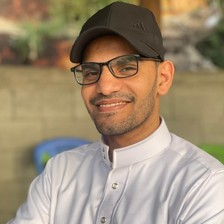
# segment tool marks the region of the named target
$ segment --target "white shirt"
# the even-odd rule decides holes
[[[101,141],[59,154],[49,161],[44,172],[31,183],[27,201],[18,209],[16,218],[8,223],[15,224],[99,224],[103,223],[118,224],[224,224],[224,166],[216,160],[190,143],[170,133],[163,120],[160,127],[150,136],[144,140],[133,145],[115,150],[113,156],[114,160],[112,164],[108,157],[108,147]]]

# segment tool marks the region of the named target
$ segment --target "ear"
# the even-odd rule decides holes
[[[167,94],[168,90],[169,92],[170,87],[172,84],[175,70],[174,67],[173,63],[170,61],[165,61],[161,63],[160,62],[158,69],[158,86],[157,91],[160,96]]]

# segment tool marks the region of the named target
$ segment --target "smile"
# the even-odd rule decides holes
[[[94,105],[98,108],[98,112],[108,113],[117,111],[122,109],[128,105],[131,101],[125,100],[112,99],[108,100],[103,100],[99,101]]]
[[[114,107],[122,105],[128,103],[126,102],[119,102],[115,103],[103,104],[97,105],[100,107]]]

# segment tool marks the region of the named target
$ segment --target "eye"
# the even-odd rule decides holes
[[[134,74],[137,70],[137,68],[136,63],[133,63],[129,62],[131,63],[126,64],[128,63],[124,63],[123,65],[120,64],[117,68],[117,72],[118,70],[119,74],[126,75],[130,75]]]
[[[83,76],[85,79],[89,79],[94,78],[97,76],[98,76],[99,73],[97,73],[99,72],[93,69],[83,69],[82,74],[83,72]]]
[[[134,56],[130,55],[128,56],[122,56],[118,58],[117,58],[111,63],[111,67],[112,67],[116,75],[121,76],[119,77],[131,76],[135,74],[136,74],[137,70],[137,65],[136,58]]]
[[[134,65],[129,64],[127,65],[123,65],[125,66],[121,67],[120,71],[123,72],[127,72],[131,71],[136,70],[136,66]]]

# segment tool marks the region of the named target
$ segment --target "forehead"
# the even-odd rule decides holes
[[[117,35],[107,35],[95,39],[89,43],[86,47],[84,51],[83,58],[83,60],[88,60],[92,58],[96,58],[104,55],[105,56],[113,55],[113,57],[119,56],[121,55],[137,53],[133,46],[127,41],[123,38]]]

